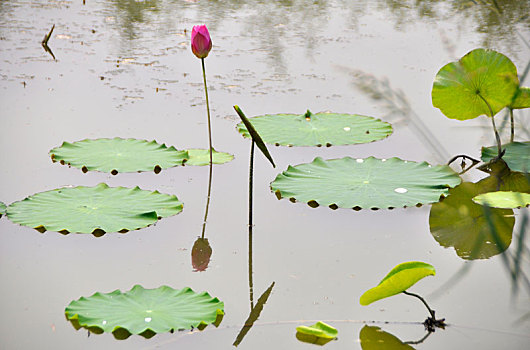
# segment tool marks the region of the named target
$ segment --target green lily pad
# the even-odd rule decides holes
[[[503,146],[506,150],[504,155],[502,158],[507,164],[509,168],[513,171],[526,172],[530,172],[530,142],[526,141],[527,142],[515,142],[504,144]],[[482,153],[481,158],[483,162],[488,162],[497,156],[497,146],[493,146],[489,147],[482,147]]]
[[[168,148],[165,144],[160,145],[154,141],[150,141],[134,139],[125,139],[119,138],[107,139],[104,138],[92,140],[88,139],[71,143],[65,142],[59,147],[52,149],[49,153],[53,162],[58,162],[81,169],[83,172],[92,171],[109,172],[114,175],[124,172],[132,172],[153,171],[158,174],[161,170],[183,164],[183,162],[189,158],[187,151],[178,151],[173,146]]]
[[[477,183],[464,183],[450,190],[448,198],[445,198],[441,202],[432,205],[429,217],[430,231],[437,242],[444,247],[453,247],[459,257],[466,260],[485,259],[501,253],[510,247],[515,218],[513,217],[513,210],[508,209],[492,209],[489,211],[489,220],[486,218],[484,208],[472,201],[472,198],[480,194],[496,190],[499,185],[503,189],[504,187],[521,187],[524,179],[521,173],[510,173],[500,179],[494,176],[486,178]],[[493,224],[494,230],[492,231],[489,221]]]
[[[384,331],[379,327],[365,325],[361,330],[359,335],[361,347],[364,350],[414,350],[414,348],[409,345],[404,343],[393,335]]]
[[[490,111],[483,99],[485,99],[490,106],[494,115],[503,108],[509,106],[519,86],[516,67],[509,58],[493,50],[481,49],[475,49],[467,54],[458,61],[449,63],[440,69],[435,78],[432,90],[432,100],[433,106],[439,108],[446,117],[461,120],[472,119],[481,115],[490,116]]]
[[[368,305],[378,300],[392,296],[401,293],[425,277],[431,275],[435,275],[435,270],[433,266],[427,263],[413,261],[415,262],[407,262],[399,264],[390,271],[377,286],[365,292],[360,298],[360,305]]]
[[[528,193],[517,192],[507,191],[498,191],[492,192],[485,193],[475,196],[472,200],[476,203],[482,205],[487,205],[491,207],[498,208],[512,209],[517,208],[525,207],[530,205],[530,194]]]
[[[116,290],[110,293],[96,293],[89,297],[83,297],[70,303],[65,310],[66,317],[73,322],[75,328],[84,327],[96,333],[109,332],[117,333],[126,331],[127,336],[131,334],[146,334],[171,332],[177,330],[188,330],[196,328],[202,329],[213,322],[216,326],[220,323],[220,318],[224,313],[224,303],[212,297],[207,292],[195,293],[191,288],[185,288],[178,290],[165,286],[154,289],[146,289],[139,285],[135,285],[129,292],[123,292]]]
[[[515,97],[509,107],[513,109],[519,109],[530,108],[530,87],[519,87],[516,93]]]
[[[458,185],[461,181],[460,177],[447,166],[432,166],[424,162],[420,163],[402,160],[398,158],[382,159],[371,157],[363,159],[346,158],[327,160],[317,158],[311,163],[290,166],[271,183],[271,189],[280,197],[307,203],[313,207],[320,205],[336,208],[391,208],[417,205],[439,201],[440,196],[448,194],[448,188]]]
[[[2,215],[4,215],[6,211],[6,205],[2,202],[0,202],[0,217],[1,219]]]
[[[188,155],[189,159],[185,163],[185,165],[202,166],[209,165],[210,160],[209,155],[209,149],[188,149],[186,151]],[[212,154],[213,164],[223,164],[229,162],[233,160],[234,156],[230,154],[213,150]]]
[[[143,190],[139,188],[110,187],[102,183],[94,187],[69,187],[38,193],[18,202],[11,204],[7,209],[7,217],[12,221],[18,224],[34,228],[41,232],[48,230],[64,233],[74,232],[81,233],[91,233],[97,236],[109,232],[125,232],[146,227],[154,223],[159,219],[177,214],[182,211],[183,206],[176,196]]]
[[[300,326],[296,328],[297,332],[296,335],[297,339],[303,342],[321,345],[323,345],[332,340],[336,339],[339,331],[335,328],[323,322],[319,321],[311,326]]]
[[[392,127],[389,123],[367,116],[331,113],[321,113],[313,114],[309,111],[303,115],[288,114],[266,115],[254,117],[249,119],[265,143],[287,146],[321,146],[344,145],[367,143],[383,139],[392,134]],[[251,137],[246,127],[241,123],[237,125],[239,132],[245,137]]]

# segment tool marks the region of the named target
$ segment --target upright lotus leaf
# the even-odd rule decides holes
[[[525,207],[530,205],[530,194],[528,193],[517,192],[509,191],[495,191],[481,194],[476,196],[471,200],[476,203],[482,205],[487,205],[491,207],[498,208],[512,209],[517,208]]]
[[[197,293],[190,288],[176,289],[166,286],[153,289],[146,289],[139,285],[135,285],[129,292],[122,292],[118,290],[109,293],[102,293],[98,292],[89,297],[83,297],[70,303],[65,310],[66,317],[76,325],[83,327],[96,332],[112,332],[116,334],[124,330],[129,334],[163,333],[178,330],[188,330],[196,328],[202,329],[212,323],[218,325],[224,312],[224,303],[211,296],[207,292]]]
[[[372,117],[358,115],[331,113],[319,113],[313,114],[308,110],[307,113],[301,115],[289,114],[266,115],[250,118],[251,123],[266,143],[287,146],[321,146],[344,145],[367,143],[383,139],[392,134],[392,125]],[[245,137],[250,137],[248,130],[243,124],[237,124],[238,131]]]
[[[414,348],[409,345],[404,343],[393,335],[384,331],[379,327],[365,325],[361,330],[359,335],[361,347],[364,350],[414,350]]]
[[[377,286],[365,292],[360,298],[360,305],[368,305],[378,300],[392,296],[403,292],[423,278],[431,275],[435,275],[435,270],[432,265],[422,262],[413,261],[399,264],[390,271]]]
[[[437,242],[444,247],[453,247],[459,257],[466,260],[485,259],[501,253],[507,249],[511,243],[515,219],[513,215],[513,210],[505,209],[491,209],[489,214],[494,230],[492,230],[488,220],[485,216],[484,207],[473,202],[472,198],[480,194],[508,187],[522,187],[524,178],[520,173],[511,173],[499,179],[495,176],[488,177],[475,184],[466,182],[450,190],[449,196],[440,202],[432,205],[429,217],[429,224],[431,233]]]
[[[182,163],[189,158],[187,151],[179,151],[172,147],[168,147],[164,144],[160,145],[154,141],[150,141],[134,139],[125,139],[119,138],[107,139],[104,138],[92,140],[88,139],[71,143],[65,142],[59,147],[52,149],[49,153],[52,159],[52,161],[82,169],[83,172],[92,171],[110,172],[115,175],[124,172],[130,172],[153,171],[157,173],[164,169],[184,164]]]
[[[1,219],[2,215],[4,215],[6,211],[6,205],[2,202],[0,202],[0,217]]]
[[[176,196],[143,190],[139,188],[111,187],[102,183],[94,187],[69,187],[38,193],[18,202],[11,204],[7,209],[7,217],[12,221],[18,224],[34,228],[42,232],[47,230],[65,233],[73,232],[100,235],[107,232],[125,232],[142,228],[151,225],[159,219],[177,214],[184,208]]]
[[[435,78],[432,90],[432,100],[433,106],[439,108],[446,117],[453,119],[464,120],[476,118],[481,115],[491,116],[488,103],[494,115],[503,108],[509,106],[519,86],[516,67],[509,58],[495,51],[486,49],[475,49],[467,54],[458,61],[449,63],[440,69]]]
[[[202,166],[209,165],[210,161],[209,154],[209,149],[188,149],[186,151],[188,155],[189,159],[185,163],[185,165]],[[223,164],[229,162],[233,160],[234,156],[230,154],[213,150],[212,154],[213,164]]]
[[[458,185],[461,181],[460,177],[447,166],[432,166],[424,162],[420,163],[402,160],[398,158],[382,159],[371,157],[363,159],[346,158],[327,160],[317,158],[311,163],[290,166],[271,183],[271,188],[280,198],[289,198],[315,206],[321,205],[333,208],[389,208],[411,206],[439,201],[440,196],[448,194],[448,188]]]
[[[239,106],[235,105],[234,108],[241,119],[247,131],[248,136],[247,137],[251,138],[266,157],[271,163],[275,167],[274,162],[266,146],[259,133],[255,129],[249,120],[242,111]]]
[[[515,142],[504,144],[502,148],[505,148],[505,153],[502,158],[507,164],[509,168],[513,171],[526,172],[530,172],[530,141],[524,142]],[[497,157],[497,146],[492,146],[490,147],[482,147],[482,153],[481,158],[483,162],[488,162],[493,158]]]
[[[311,326],[300,326],[296,328],[297,332],[296,335],[297,339],[303,342],[315,344],[319,345],[323,345],[337,338],[338,333],[337,329],[323,322],[319,321]]]
[[[513,109],[519,109],[530,108],[530,87],[519,87],[513,100],[509,107]]]

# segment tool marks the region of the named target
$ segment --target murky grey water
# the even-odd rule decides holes
[[[267,186],[287,165],[308,162],[318,155],[325,158],[377,156],[442,163],[452,155],[463,153],[478,156],[481,145],[494,143],[486,118],[462,122],[449,120],[430,104],[432,80],[440,67],[479,46],[491,47],[508,55],[522,73],[528,62],[530,50],[520,38],[530,38],[527,1],[498,1],[504,8],[502,21],[486,6],[464,1],[395,2],[391,1],[155,1],[59,1],[1,0],[0,5],[1,172],[0,200],[8,204],[35,193],[67,185],[95,185],[104,181],[111,186],[136,186],[177,195],[185,204],[184,211],[149,228],[124,234],[109,234],[102,236],[43,233],[1,219],[0,275],[2,279],[0,343],[1,349],[64,348],[84,349],[230,348],[249,313],[247,218],[247,175],[249,143],[234,130],[238,120],[231,106],[238,103],[248,115],[329,110],[380,117],[394,124],[395,134],[385,140],[367,145],[325,148],[270,148],[278,167],[274,170],[260,154],[256,155],[253,276],[255,301],[273,281],[277,282],[260,318],[239,346],[246,349],[309,348],[295,339],[295,327],[325,319],[339,330],[339,340],[325,346],[331,349],[360,348],[358,337],[364,321],[424,321],[426,312],[421,304],[402,295],[363,308],[357,298],[399,262],[413,260],[427,261],[437,267],[437,276],[423,281],[412,289],[426,296],[438,291],[430,304],[453,326],[433,334],[416,348],[441,349],[461,348],[520,349],[530,342],[528,316],[528,295],[511,298],[510,281],[499,257],[476,262],[463,280],[448,290],[439,290],[464,264],[452,249],[441,248],[428,231],[429,207],[376,211],[331,210],[277,200]],[[52,163],[46,152],[65,141],[118,136],[154,140],[181,148],[208,147],[200,64],[189,49],[189,35],[192,25],[207,23],[215,45],[206,63],[212,108],[215,149],[236,155],[234,162],[214,167],[213,192],[206,235],[214,251],[209,268],[203,273],[192,272],[190,250],[201,229],[208,173],[207,167],[174,168],[158,174],[87,174]],[[151,288],[165,285],[205,290],[224,301],[226,315],[220,327],[199,332],[158,335],[148,340],[136,335],[119,342],[109,334],[87,336],[86,330],[75,331],[63,314],[69,301],[101,291],[128,290],[136,283]],[[403,91],[409,102],[399,107],[412,109],[420,123],[409,120],[361,90],[372,75]],[[375,324],[404,341],[418,340],[425,334],[420,324]],[[55,29],[49,43],[57,61],[42,49],[40,41],[55,23]],[[481,175],[474,171],[468,178],[475,180]],[[516,122],[523,124],[525,115],[519,114]],[[438,140],[425,135],[425,126]]]

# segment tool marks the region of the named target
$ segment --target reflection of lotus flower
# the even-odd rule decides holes
[[[192,254],[192,265],[195,271],[205,271],[208,266],[212,252],[212,249],[209,244],[208,239],[199,237],[195,242],[193,246],[191,256]]]
[[[212,47],[212,43],[207,27],[204,25],[197,25],[193,27],[191,37],[191,43],[192,51],[197,57],[202,59],[207,57]]]

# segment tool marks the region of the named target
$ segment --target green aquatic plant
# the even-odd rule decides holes
[[[290,166],[271,183],[271,189],[280,198],[288,198],[294,201],[304,202],[313,207],[321,205],[333,208],[368,209],[391,208],[413,206],[429,203],[438,202],[441,196],[447,195],[449,188],[458,185],[461,181],[460,177],[451,169],[447,166],[432,166],[424,162],[420,163],[402,160],[398,158],[380,159],[372,157],[355,159],[348,157],[339,159],[325,160],[317,158],[311,163]]]
[[[502,158],[508,166],[512,171],[525,172],[530,172],[530,141],[525,142],[512,142],[504,145],[505,152]],[[495,145],[491,147],[483,147],[481,153],[481,160],[486,163],[490,162],[494,160],[496,156],[496,152]]]
[[[7,209],[7,217],[13,222],[36,229],[40,232],[55,231],[62,233],[91,233],[96,236],[112,232],[125,232],[146,227],[155,223],[159,219],[178,214],[182,211],[183,205],[176,196],[152,191],[141,190],[140,188],[110,187],[103,182],[95,187],[67,187],[39,193],[32,195],[21,201],[12,203]]]
[[[189,149],[185,150],[188,154],[189,158],[185,161],[184,165],[200,166],[204,166],[209,164],[209,150],[201,149]],[[223,164],[229,162],[233,160],[234,156],[228,153],[223,152],[219,152],[215,150],[212,150],[212,157],[213,164]]]
[[[319,146],[346,145],[367,143],[383,139],[392,134],[392,125],[372,117],[358,115],[331,113],[312,113],[308,110],[305,114],[283,114],[256,116],[249,119],[253,127],[261,136],[266,143],[287,146]],[[246,138],[251,136],[247,123],[239,123],[236,128]]]
[[[156,334],[181,330],[203,329],[209,324],[219,325],[224,314],[224,303],[211,296],[207,292],[197,293],[190,288],[176,289],[167,286],[163,286],[153,289],[146,289],[139,285],[135,285],[130,291],[124,292],[118,290],[108,293],[102,293],[98,292],[88,297],[83,297],[70,303],[65,310],[65,315],[76,329],[83,327],[94,333],[100,334],[104,332],[113,333],[116,338],[124,339],[133,334],[138,334],[148,338]]]
[[[0,217],[1,219],[2,215],[4,215],[6,211],[6,205],[2,202],[0,202]]]
[[[432,265],[422,262],[413,261],[399,264],[392,269],[381,281],[377,286],[368,290],[361,296],[359,301],[361,305],[368,305],[378,300],[386,298],[401,293],[418,298],[425,306],[428,310],[430,315],[424,322],[426,329],[431,332],[437,327],[443,328],[445,319],[436,319],[435,313],[421,296],[406,291],[409,288],[425,277],[435,274],[435,270]]]
[[[517,208],[526,207],[530,205],[530,193],[526,193],[509,191],[498,191],[494,192],[490,192],[481,194],[476,196],[472,198],[473,202],[481,205],[485,205],[496,208],[513,209]]]
[[[299,341],[320,345],[324,345],[332,340],[337,339],[338,331],[337,329],[323,322],[319,321],[311,326],[299,326],[295,329],[297,330],[296,337]]]

